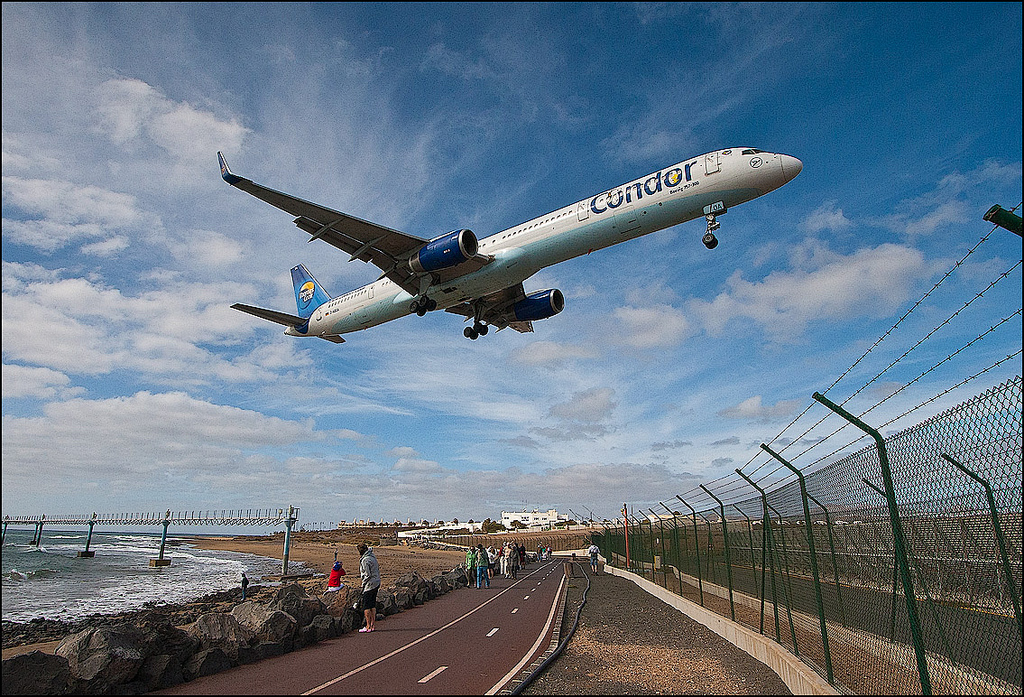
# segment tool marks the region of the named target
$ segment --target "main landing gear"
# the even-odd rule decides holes
[[[471,327],[466,327],[464,330],[464,336],[472,340],[476,340],[480,336],[485,336],[488,332],[489,328],[488,325],[478,321]]]
[[[418,316],[423,317],[427,312],[435,310],[438,306],[436,301],[426,297],[419,297],[414,299],[410,305],[410,311],[414,313]]]
[[[707,222],[707,229],[702,239],[703,244],[710,250],[716,248],[720,242],[713,233],[720,228],[720,223],[717,222],[715,214],[710,213],[705,215]]]

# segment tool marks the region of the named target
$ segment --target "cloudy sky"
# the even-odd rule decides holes
[[[819,390],[861,414],[868,420],[892,430],[911,425],[1021,372],[1020,354],[953,390],[946,390],[1021,349],[1021,238],[985,223],[981,216],[995,202],[1011,209],[1021,201],[1021,3],[893,5],[818,4],[336,5],[3,3],[2,490],[4,515],[299,506],[304,525],[362,518],[489,518],[524,506],[612,518],[623,501],[642,509],[709,483],[728,498],[747,497],[732,470],[767,472],[757,444],[791,445],[796,464],[812,468],[839,456],[857,436],[845,433],[807,450],[836,427],[810,397]],[[526,336],[508,330],[468,342],[460,318],[444,313],[408,317],[332,344],[283,336],[280,327],[229,309],[236,301],[295,312],[288,269],[303,262],[334,296],[369,282],[378,272],[295,229],[289,216],[223,183],[215,156],[222,149],[235,171],[258,182],[424,238],[467,226],[481,237],[692,156],[740,145],[799,156],[805,169],[795,181],[722,217],[717,250],[704,249],[698,220],[544,270],[526,283],[527,290],[558,287],[567,309]],[[927,293],[927,298],[877,346],[875,342]],[[928,290],[978,245],[933,293]]]

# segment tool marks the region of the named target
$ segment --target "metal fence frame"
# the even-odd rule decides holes
[[[838,688],[861,694],[1021,694],[1022,478],[1021,377],[1016,377],[928,420],[885,438],[871,427],[818,394],[814,399],[873,437],[876,443],[806,475],[767,446],[762,448],[796,475],[796,479],[768,492],[738,469],[754,496],[727,505],[709,487],[701,487],[717,504],[701,511],[677,496],[689,514],[661,505],[669,515],[647,514],[592,535],[611,564],[625,567],[627,534],[631,570],[678,594],[778,641]]]

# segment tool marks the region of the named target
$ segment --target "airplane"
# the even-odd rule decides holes
[[[802,171],[802,162],[793,156],[745,147],[721,149],[683,161],[480,239],[470,229],[459,229],[426,240],[270,189],[231,172],[221,151],[217,154],[224,181],[296,217],[293,224],[310,235],[309,242],[319,239],[349,254],[349,259],[375,264],[383,273],[373,282],[333,299],[302,264],[291,269],[298,315],[237,303],[232,308],[287,327],[285,335],[321,338],[334,343],[344,343],[342,335],[362,330],[411,314],[422,316],[439,308],[473,321],[463,332],[472,341],[488,333],[489,328],[533,332],[533,322],[554,316],[564,309],[564,296],[558,288],[526,292],[523,283],[543,268],[703,216],[707,223],[702,242],[709,250],[718,246],[719,217],[735,206],[766,194],[788,183]]]

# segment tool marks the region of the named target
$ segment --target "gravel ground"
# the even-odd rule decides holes
[[[723,694],[791,694],[780,678],[769,668],[710,631],[623,578],[600,574],[593,578],[577,631],[564,651],[522,694],[535,695]],[[568,635],[588,579],[577,577],[571,580],[562,635]]]

